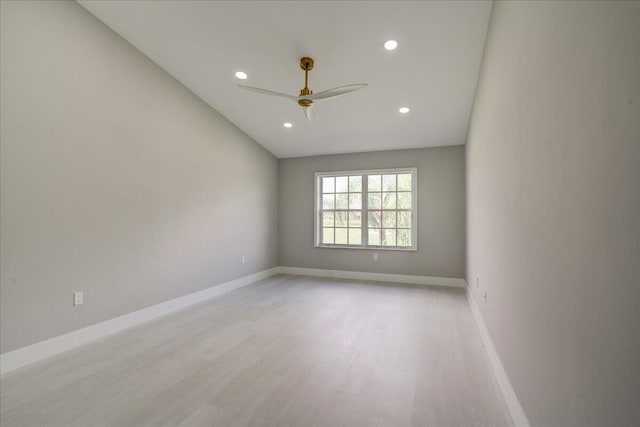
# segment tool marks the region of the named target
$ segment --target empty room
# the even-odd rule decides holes
[[[0,0],[0,426],[107,426],[640,426],[640,1],[346,1]]]

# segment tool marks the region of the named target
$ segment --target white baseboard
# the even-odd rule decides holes
[[[474,300],[471,291],[467,285],[466,293],[468,301],[487,353],[491,365],[515,425],[519,427],[530,427],[529,421],[519,401],[506,372],[488,331],[479,309]]]
[[[279,266],[278,272],[284,274],[323,277],[362,280],[391,282],[438,286],[461,287],[463,288],[467,285],[465,279],[409,275],[349,271],[320,269]]]
[[[106,336],[157,318],[244,286],[278,273],[278,266],[221,284],[130,313],[77,330],[0,355],[0,373],[5,373],[90,342]]]

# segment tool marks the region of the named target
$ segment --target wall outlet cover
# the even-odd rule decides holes
[[[84,301],[83,300],[83,292],[74,292],[74,306],[82,305]]]

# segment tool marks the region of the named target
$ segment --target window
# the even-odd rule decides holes
[[[316,173],[316,202],[315,243],[317,247],[337,247],[417,250],[416,233],[416,168],[404,169]]]

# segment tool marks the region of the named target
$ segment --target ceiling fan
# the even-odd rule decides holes
[[[300,66],[305,72],[305,87],[300,90],[300,96],[295,96],[269,90],[237,84],[241,88],[250,91],[263,94],[288,98],[298,103],[303,109],[305,115],[308,120],[312,120],[315,116],[312,108],[315,101],[338,97],[367,87],[367,84],[355,84],[342,86],[326,90],[315,94],[308,87],[308,72],[312,70],[314,65],[314,60],[309,57],[303,57],[300,61]]]

